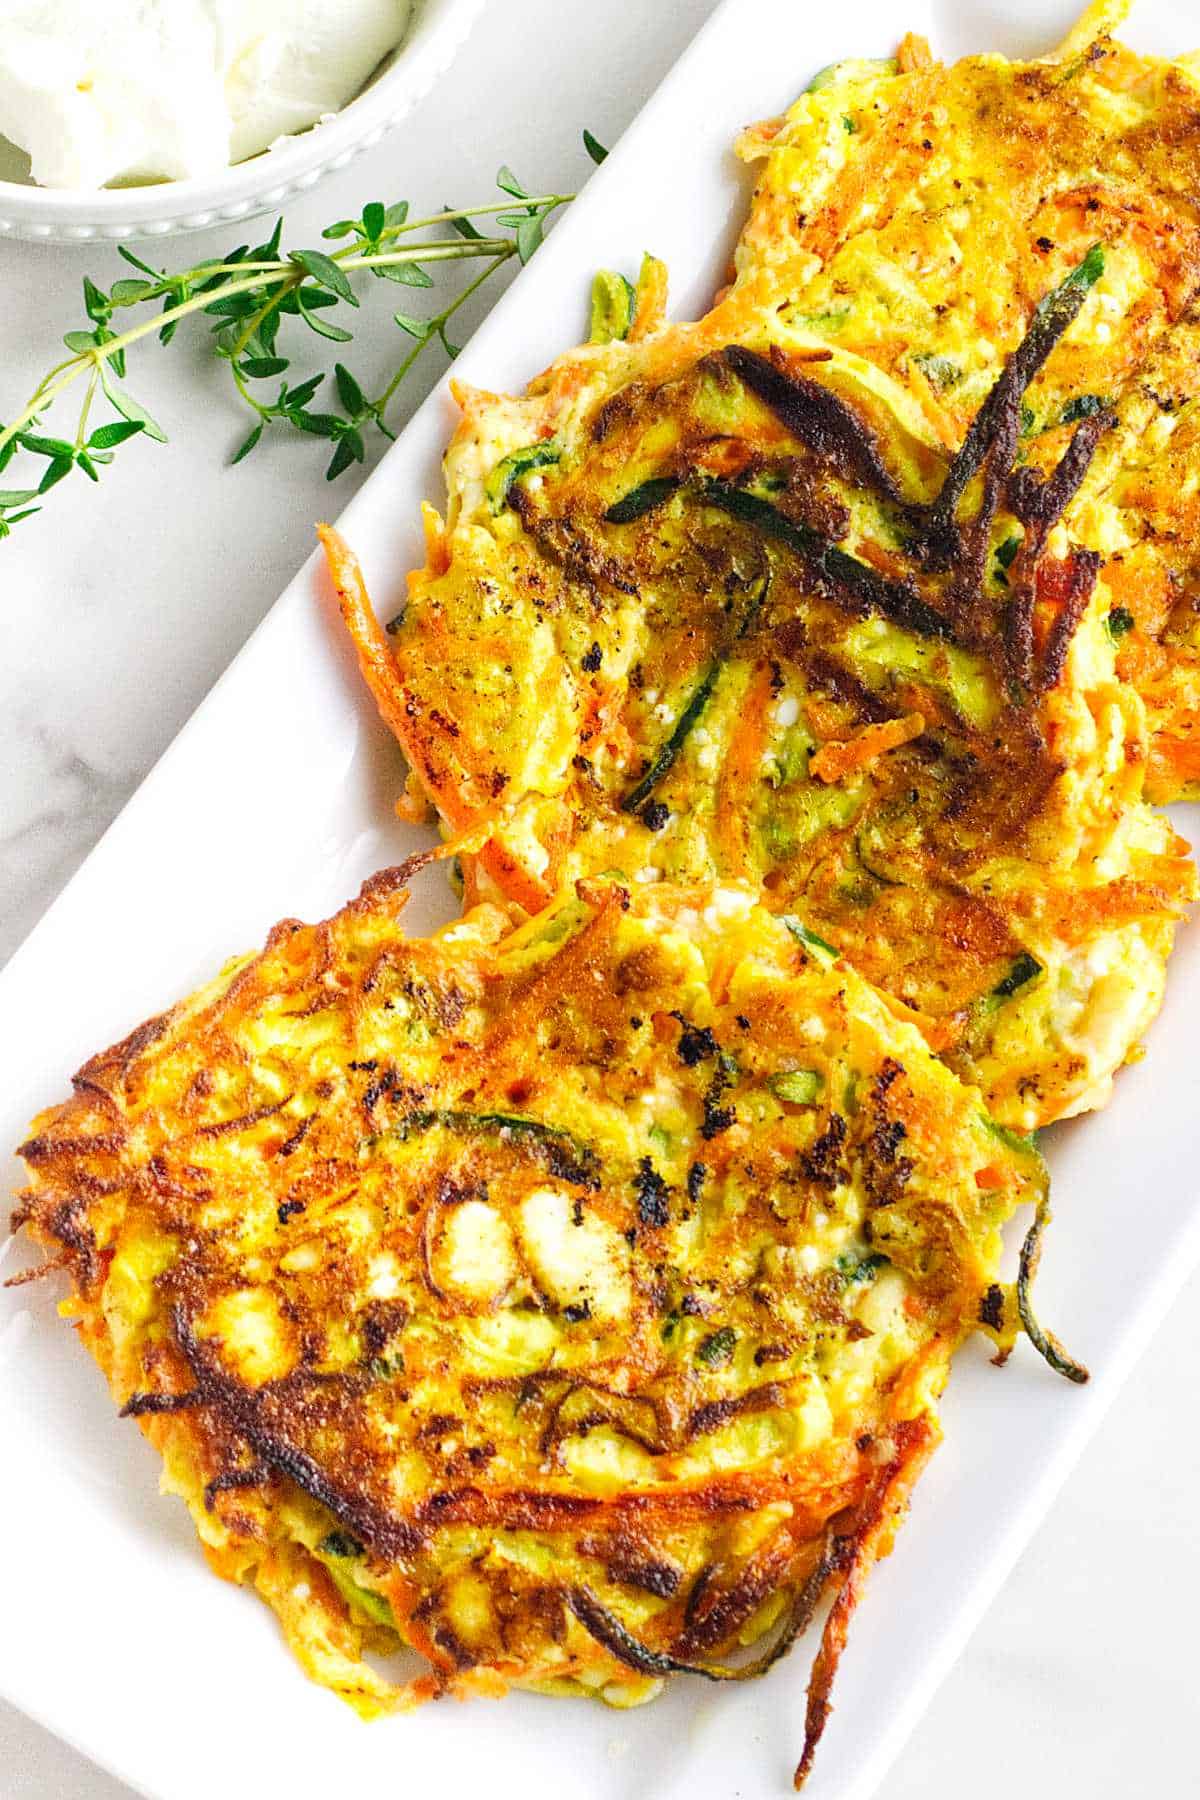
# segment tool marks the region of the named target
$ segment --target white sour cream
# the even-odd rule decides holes
[[[33,179],[45,186],[95,189],[115,180],[209,176],[286,136],[304,129],[351,100],[380,61],[402,40],[414,0],[103,0],[5,0],[0,21],[0,133],[30,153]]]

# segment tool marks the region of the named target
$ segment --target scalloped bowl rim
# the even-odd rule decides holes
[[[95,190],[53,189],[0,180],[0,235],[46,242],[153,238],[198,229],[263,213],[306,190],[378,142],[413,110],[450,66],[488,0],[417,0],[414,17],[392,63],[357,97],[323,123],[217,175],[122,188]]]

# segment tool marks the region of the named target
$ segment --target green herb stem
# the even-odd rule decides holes
[[[417,340],[372,406],[377,415],[383,414],[406,376],[432,338],[441,334],[450,320],[463,304],[482,286],[498,266],[516,253],[515,245],[504,243],[486,266],[435,319],[430,321],[431,329],[425,336]]]
[[[334,442],[329,479],[366,457],[364,431],[369,425],[391,438],[384,414],[426,345],[436,338],[450,357],[457,353],[446,332],[450,320],[500,266],[516,256],[524,263],[540,244],[546,222],[573,194],[528,194],[506,166],[496,178],[504,197],[477,207],[449,208],[410,220],[405,201],[389,208],[373,200],[356,220],[340,220],[321,235],[351,240],[338,247],[280,252],[282,220],[266,244],[172,274],[153,267],[129,249],[120,253],[139,275],[116,282],[109,293],[85,277],[83,293],[89,328],[67,333],[66,347],[75,353],[48,370],[17,417],[0,427],[0,473],[19,452],[47,459],[40,479],[0,489],[0,538],[39,509],[28,505],[78,467],[92,481],[125,439],[141,433],[165,442],[166,435],[124,385],[126,353],[154,332],[166,345],[180,322],[199,313],[212,318],[216,352],[228,362],[237,395],[255,417],[254,427],[232,459],[238,463],[255,448],[267,426],[275,423]],[[327,308],[360,306],[349,277],[372,273],[391,287],[431,288],[427,266],[470,259],[484,265],[441,310],[425,318],[397,311],[394,322],[414,340],[376,398],[368,399],[352,373],[341,363],[276,391],[255,385],[287,372],[292,358],[277,347],[277,337],[291,319],[318,337],[345,344],[353,333],[329,317]],[[87,377],[74,438],[49,436],[42,417],[77,382]],[[310,407],[318,388],[333,379],[341,411],[317,412]],[[102,395],[117,415],[88,434],[95,404]],[[150,315],[118,332],[113,322],[120,311],[152,307]],[[496,221],[490,236],[473,228],[474,218]],[[595,161],[605,152],[585,133],[585,145]],[[429,237],[439,226],[451,229],[456,236]]]
[[[96,368],[149,334],[160,330],[164,324],[181,319],[211,303],[215,297],[229,297],[262,286],[258,278],[229,284],[216,295],[211,291],[197,295],[137,326],[120,336],[98,345],[72,359],[65,367],[67,371],[49,388],[40,388],[16,421],[0,431],[0,453],[63,392],[89,368]]]
[[[76,444],[77,449],[83,449],[86,441],[88,419],[99,383],[99,366],[93,366],[89,380],[77,427]]]

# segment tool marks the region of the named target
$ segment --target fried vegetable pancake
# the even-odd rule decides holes
[[[1105,272],[1089,315],[1063,336],[1024,397],[1019,455],[1035,471],[1057,461],[1079,420],[1119,407],[1122,481],[1136,492],[1148,461],[1168,477],[1155,487],[1153,521],[1135,519],[1128,534],[1109,530],[1081,504],[1066,515],[1076,541],[1111,558],[1110,586],[1120,591],[1121,673],[1144,694],[1154,735],[1149,774],[1152,799],[1197,792],[1200,750],[1195,734],[1198,658],[1192,493],[1200,466],[1186,426],[1197,388],[1194,323],[1186,320],[1200,288],[1200,61],[1136,55],[1108,35],[1128,10],[1127,0],[1100,0],[1054,56],[1024,64],[987,54],[937,66],[920,40],[907,39],[896,62],[847,61],[822,71],[785,117],[750,129],[738,145],[743,157],[762,165],[751,214],[737,253],[738,278],[763,309],[775,303],[789,324],[842,359],[866,359],[917,408],[927,440],[953,452],[1022,335],[1032,304],[1097,242],[1104,246]]]
[[[471,391],[446,463],[451,505],[445,530],[431,519],[428,557],[388,638],[377,624],[352,561],[332,544],[342,603],[371,686],[427,791],[455,830],[496,819],[484,867],[507,895],[533,910],[562,879],[608,867],[684,881],[753,880],[773,908],[798,911],[873,981],[902,1001],[955,1070],[982,1087],[997,1118],[1024,1130],[1099,1104],[1159,1005],[1175,923],[1194,888],[1184,845],[1142,799],[1146,754],[1144,709],[1116,675],[1112,594],[1096,553],[1079,548],[1062,521],[1113,421],[1109,411],[1084,412],[1048,468],[1018,462],[1023,395],[1076,322],[1093,322],[1108,266],[1098,244],[1029,313],[1025,333],[950,459],[899,418],[875,371],[816,353],[772,310],[765,319],[737,288],[702,321],[567,354],[518,401]]]
[[[368,1715],[446,1692],[497,1694],[510,1684],[635,1704],[677,1670],[725,1680],[760,1672],[790,1645],[824,1595],[835,1595],[809,1693],[804,1765],[821,1731],[840,1646],[867,1567],[889,1545],[915,1475],[938,1438],[936,1404],[955,1346],[981,1328],[1007,1353],[1021,1321],[1053,1363],[1082,1378],[1032,1320],[1027,1291],[1045,1207],[1044,1170],[1032,1145],[1005,1132],[892,1008],[796,922],[765,912],[746,889],[582,884],[515,932],[487,905],[425,942],[403,937],[404,869],[374,878],[357,901],[316,927],[287,920],[209,986],[85,1065],[70,1100],[40,1116],[22,1153],[33,1175],[16,1217],[73,1277],[65,1307],[121,1402],[163,1454],[165,1487],[185,1498],[214,1569],[259,1589],[308,1672]],[[1039,1209],[1016,1292],[1000,1280],[1001,1224],[1025,1204]],[[368,1660],[407,1645],[426,1660],[425,1674],[395,1684]],[[724,1659],[761,1639],[766,1647],[736,1669]]]

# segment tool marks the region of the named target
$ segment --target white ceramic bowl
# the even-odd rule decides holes
[[[363,92],[328,121],[214,177],[94,191],[47,189],[18,181],[0,180],[0,235],[59,243],[99,239],[132,241],[194,230],[271,211],[380,141],[430,90],[450,64],[487,0],[419,0],[403,45]]]

